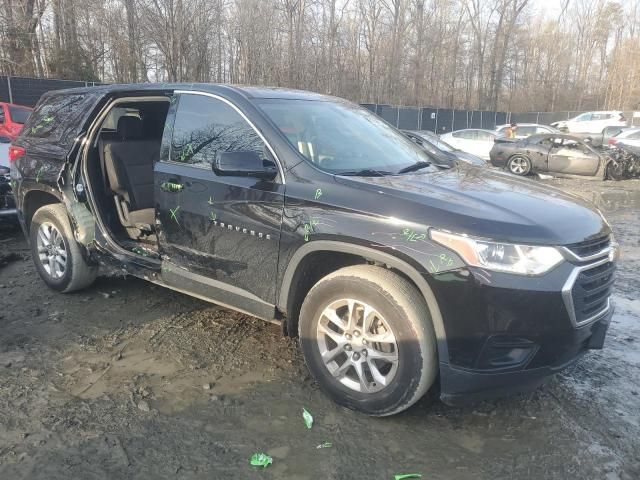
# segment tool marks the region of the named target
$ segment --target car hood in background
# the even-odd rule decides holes
[[[610,232],[610,228],[594,206],[581,198],[551,187],[539,184],[532,180],[515,178],[508,174],[470,166],[436,172],[378,177],[336,177],[336,181],[379,196],[380,202],[369,202],[372,212],[420,224],[474,236],[525,244],[564,245],[598,237]]]

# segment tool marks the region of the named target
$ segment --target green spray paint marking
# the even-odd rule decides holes
[[[174,220],[179,225],[180,225],[178,220],[177,217],[177,213],[180,208],[180,206],[178,206],[174,209],[169,209],[170,214],[170,218]]]
[[[430,273],[439,273],[442,267],[451,267],[453,264],[453,258],[446,253],[438,254],[438,259],[435,263],[433,260],[429,260],[429,267],[428,269]]]
[[[214,211],[210,212],[209,217],[211,221],[216,221],[217,219],[217,215]]]
[[[169,182],[163,182],[161,185],[161,189],[164,191],[170,192],[174,193],[183,190],[184,186],[180,184]]]
[[[191,143],[189,143],[182,151],[180,156],[180,160],[181,162],[185,162],[191,156],[193,156],[194,150],[193,152],[193,147]]]
[[[308,224],[307,222],[303,225],[304,231],[304,238],[305,242],[309,241],[309,235],[314,232],[313,227],[319,224],[319,221],[315,219],[311,219]]]
[[[405,236],[406,241],[413,242],[421,241],[426,239],[426,233],[418,233],[413,230],[406,228],[402,230],[402,235]]]
[[[318,188],[315,193],[315,198],[317,201],[321,197],[323,192],[322,191],[320,188]]]
[[[40,183],[44,169],[44,166],[41,166],[38,170],[36,174],[36,178],[35,179],[37,183]]]
[[[213,196],[210,196],[210,197],[207,203],[210,205],[213,205],[214,203]]]

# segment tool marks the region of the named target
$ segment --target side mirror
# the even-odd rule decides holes
[[[218,152],[212,166],[213,171],[220,176],[228,176],[253,177],[263,179],[272,179],[276,176],[277,172],[275,165],[264,165],[272,162],[264,162],[256,152],[252,151],[236,151],[234,152]]]

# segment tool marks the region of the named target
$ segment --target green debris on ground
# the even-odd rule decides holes
[[[256,466],[266,468],[268,465],[273,463],[273,459],[270,456],[263,453],[256,453],[250,458],[250,463],[252,466]]]
[[[330,448],[334,445],[330,442],[324,442],[320,444],[315,448],[319,449]]]
[[[311,429],[313,424],[313,418],[311,414],[304,408],[303,409],[303,419],[307,429]]]
[[[422,478],[422,474],[412,473],[410,474],[399,474],[394,476],[394,480],[401,480],[418,478]]]

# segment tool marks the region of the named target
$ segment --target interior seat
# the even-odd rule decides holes
[[[154,185],[153,169],[154,163],[159,157],[161,139],[143,139],[143,125],[140,118],[132,116],[123,116],[118,121],[116,139],[103,141],[105,168],[109,184],[108,188],[113,194],[119,219],[130,237],[136,239],[143,235],[153,233],[155,224]]]

